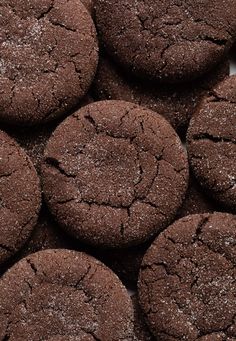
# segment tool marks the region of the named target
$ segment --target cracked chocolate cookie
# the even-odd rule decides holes
[[[175,82],[194,79],[207,72],[222,60],[233,44],[236,31],[236,8],[234,0],[225,0],[223,8],[221,0],[203,0],[200,4],[194,0],[180,1],[140,0],[136,1],[130,0],[97,0],[95,6],[96,22],[101,39],[110,55],[128,70],[144,78],[156,79],[168,82]]]
[[[164,118],[149,110],[134,104],[122,101],[100,101],[87,106],[76,112],[64,121],[53,134],[47,145],[42,166],[42,179],[45,197],[48,205],[55,218],[64,229],[77,238],[87,243],[98,245],[102,247],[126,247],[142,243],[151,238],[168,225],[174,217],[184,198],[188,180],[188,166],[186,154],[176,133]]]
[[[236,216],[223,213],[192,215],[179,220],[165,230],[154,242],[144,257],[139,278],[139,300],[150,329],[158,340],[169,341],[185,340],[192,341],[196,340],[212,341],[235,340],[236,334],[236,325],[235,318],[236,314],[235,283],[236,269],[235,265],[236,245]]]
[[[0,280],[0,340],[34,341],[47,340],[56,335],[66,337],[76,337],[84,341],[108,341],[132,341],[133,331],[133,314],[132,303],[127,291],[112,271],[100,262],[86,254],[67,250],[48,250],[33,254],[25,258],[12,267]]]
[[[19,250],[27,240],[30,235],[37,220],[39,210],[41,202],[41,194],[39,182],[36,172],[30,160],[23,150],[18,146],[14,140],[9,137],[6,133],[0,131],[0,265],[1,265]]]
[[[230,209],[236,212],[236,76],[232,76],[227,78],[215,88],[207,98],[202,102],[190,123],[187,138],[187,145],[190,163],[194,174],[199,182],[216,200]]]
[[[78,0],[63,1],[59,0],[31,0],[27,1],[21,0],[2,0],[0,6],[1,10],[0,23],[1,32],[0,45],[1,54],[0,59],[0,120],[11,124],[28,125],[38,124],[61,116],[76,106],[87,91],[93,79],[96,69],[98,57],[98,48],[95,28],[90,15],[82,3]]]
[[[207,213],[213,213],[214,211],[218,211],[218,208],[215,202],[209,197],[203,191],[201,187],[197,182],[193,175],[191,174],[190,173],[189,184],[185,198],[182,205],[177,214],[176,219],[179,218],[192,214]]]
[[[139,305],[138,299],[137,295],[133,295],[131,298],[133,303],[134,313],[134,341],[155,341],[154,337],[151,334],[145,322],[143,314]]]
[[[214,70],[205,75],[198,80],[190,83],[185,83],[181,85],[166,85],[136,80],[128,75],[123,74],[118,65],[114,63],[106,56],[102,56],[99,61],[98,68],[95,78],[93,89],[95,97],[99,100],[111,99],[116,100],[124,100],[136,103],[152,110],[160,114],[169,121],[176,131],[181,135],[185,135],[189,122],[197,106],[201,100],[209,91],[213,87],[229,75],[229,60],[225,61],[217,66]]]

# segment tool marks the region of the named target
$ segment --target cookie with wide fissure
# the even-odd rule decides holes
[[[58,336],[74,337],[73,340],[90,341],[98,340],[105,341],[109,340],[113,341],[122,340],[132,341],[133,331],[133,312],[132,303],[127,291],[112,271],[100,262],[85,254],[66,250],[46,250],[31,255],[23,259],[13,266],[0,280],[0,340],[8,339],[20,341],[36,341],[45,340]]]
[[[131,103],[120,101],[102,101],[94,103],[83,108],[68,118],[56,129],[47,145],[42,166],[42,178],[45,197],[51,211],[61,226],[74,236],[88,243],[105,247],[126,247],[142,243],[151,238],[167,226],[174,217],[184,198],[188,180],[188,166],[186,154],[176,133],[166,120],[152,111]]]
[[[194,174],[197,179],[202,186],[212,197],[232,211],[236,211],[236,76],[232,76],[227,78],[219,84],[201,104],[190,123],[187,136],[187,146],[190,164]]]
[[[86,93],[93,79],[96,69],[98,57],[98,47],[95,28],[90,15],[82,3],[78,0],[70,0],[66,2],[59,0],[28,1],[18,0],[3,0],[1,4],[0,26],[1,30],[0,47],[1,51],[0,64],[0,121],[12,124],[25,125],[34,125],[57,118],[74,108]]]
[[[230,214],[222,213],[191,215],[177,221],[166,229],[154,242],[145,255],[142,264],[139,279],[139,300],[150,329],[158,340],[172,341],[183,340],[193,341],[234,340],[236,336],[235,316],[236,312],[235,287],[236,265],[235,261],[236,249],[236,217]]]
[[[221,0],[204,0],[199,3],[193,0],[185,1],[179,1],[169,0],[165,1],[155,0],[140,0],[136,1],[130,0],[97,0],[95,6],[96,21],[101,40],[109,54],[127,70],[143,78],[155,79],[174,83],[185,80],[192,80],[209,71],[223,59],[233,44],[236,32],[236,7],[234,0],[225,0],[223,8]]]

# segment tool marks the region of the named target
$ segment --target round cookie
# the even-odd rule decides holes
[[[200,5],[193,0],[176,2],[172,0],[165,1],[157,0],[142,1],[124,0],[96,0],[95,12],[98,31],[108,53],[125,68],[140,77],[175,83],[181,81],[192,80],[207,72],[222,60],[233,44],[236,31],[236,7],[233,0],[225,0],[223,9],[221,0],[203,0]]]
[[[87,243],[104,247],[116,247],[120,248],[140,244],[151,238],[168,225],[174,217],[184,198],[188,180],[188,165],[185,152],[178,137],[167,121],[155,113],[132,103],[121,101],[100,101],[87,106],[76,112],[64,121],[53,134],[47,145],[42,166],[42,178],[44,193],[48,206],[58,222],[65,230],[77,238]]]
[[[184,135],[190,119],[203,96],[207,94],[212,87],[229,75],[229,60],[225,61],[217,66],[214,70],[205,75],[198,80],[187,83],[175,85],[165,85],[156,83],[152,83],[134,79],[122,73],[118,65],[114,63],[106,56],[101,56],[99,62],[97,71],[93,85],[94,96],[99,100],[111,99],[116,100],[124,100],[136,103],[152,110],[160,114],[169,121],[174,128],[180,135]]]
[[[0,282],[0,298],[1,302],[0,309],[0,339],[8,338],[12,340],[38,341],[59,335],[79,338],[84,341],[86,337],[92,337],[92,340],[109,341],[123,340],[132,341],[133,329],[133,313],[132,304],[128,292],[111,270],[95,259],[83,253],[66,250],[46,250],[31,255],[25,258],[12,267],[2,278]]]
[[[187,188],[186,196],[183,202],[182,206],[179,210],[176,216],[176,219],[192,214],[205,213],[213,213],[213,212],[218,210],[218,208],[215,202],[204,193],[201,188],[192,174],[190,174],[189,183],[188,190]]]
[[[144,257],[141,268],[139,280],[139,300],[146,319],[150,328],[157,339],[169,341],[182,340],[192,341],[197,340],[205,341],[226,340],[235,340],[236,334],[235,316],[236,312],[235,287],[236,265],[235,261],[236,251],[235,241],[236,237],[236,216],[224,213],[191,215],[177,221],[163,232],[154,242]]]
[[[133,295],[131,298],[133,303],[134,313],[134,341],[155,341],[154,337],[151,334],[145,322],[143,314],[139,305],[138,299],[137,295]]]
[[[230,209],[236,211],[236,76],[232,76],[227,78],[216,87],[206,99],[202,102],[193,118],[191,120],[187,136],[187,147],[189,156],[189,160],[194,174],[198,181],[207,192],[211,194],[213,198]]]
[[[48,140],[52,133],[62,120],[61,119],[53,122],[48,122],[47,124],[41,125],[32,129],[21,127],[4,126],[4,130],[6,130],[9,134],[11,136],[20,144],[22,148],[26,150],[27,153],[31,159],[38,172],[40,171],[41,164],[43,157],[44,150]],[[87,95],[80,103],[79,108],[93,102],[94,101],[90,95]]]
[[[87,91],[93,79],[96,70],[98,58],[98,47],[95,28],[90,15],[82,3],[78,0],[70,0],[66,2],[59,0],[31,0],[27,1],[21,0],[4,0],[1,6],[0,26],[2,34],[0,40],[1,57],[0,62],[0,120],[7,123],[27,126],[42,123],[59,117],[75,107]]]
[[[18,251],[22,247],[29,237],[37,220],[41,202],[41,194],[38,177],[31,161],[20,146],[4,132],[0,131],[0,266]]]

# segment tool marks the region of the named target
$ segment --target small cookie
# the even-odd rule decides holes
[[[145,322],[143,314],[139,305],[138,299],[137,295],[133,295],[131,298],[133,303],[134,313],[134,341],[155,341],[155,340],[148,328]]]
[[[48,205],[55,218],[64,229],[77,238],[87,243],[104,247],[116,247],[120,248],[140,244],[150,239],[170,223],[174,217],[184,198],[188,180],[188,165],[185,152],[177,135],[167,121],[155,113],[132,103],[121,101],[102,101],[94,103],[83,108],[69,117],[56,129],[47,145],[42,166],[42,179],[45,197]]]
[[[20,146],[4,132],[0,131],[0,265],[1,265],[18,251],[22,247],[29,237],[37,220],[41,202],[41,192],[38,177],[31,161]]]
[[[133,102],[148,108],[156,112],[166,118],[176,131],[181,135],[185,134],[190,119],[203,96],[208,93],[210,89],[229,75],[229,60],[225,61],[219,65],[213,70],[200,79],[190,83],[185,83],[181,85],[168,85],[158,84],[137,80],[124,75],[116,64],[111,61],[107,56],[101,56],[99,62],[98,67],[93,86],[94,95],[99,100],[111,99],[116,100],[123,100]]]
[[[204,189],[216,200],[230,209],[236,211],[236,76],[232,76],[227,78],[216,87],[206,99],[202,102],[190,123],[187,138],[187,147],[189,156],[189,160],[194,174],[197,179]]]
[[[82,3],[78,0],[70,0],[65,2],[61,0],[27,0],[5,0],[1,6],[0,29],[1,29],[0,48],[1,52],[0,65],[0,118],[2,122],[27,126],[42,123],[60,117],[76,106],[81,99],[86,93],[93,79],[96,70],[98,58],[98,47],[95,28],[90,15]]]
[[[132,341],[133,331],[133,313],[132,304],[128,292],[111,270],[95,259],[83,253],[66,250],[48,250],[33,254],[23,259],[12,267],[2,278],[0,282],[0,336],[0,340],[34,341],[47,340],[57,335],[79,338],[84,341],[90,340],[111,341],[123,340]]]
[[[63,119],[61,119],[53,122],[48,122],[48,123],[34,128],[34,129],[25,128],[8,126],[4,126],[4,130],[8,132],[10,136],[12,136],[28,154],[37,170],[40,171],[41,164],[43,157],[44,150],[48,140],[52,133]],[[79,108],[93,102],[93,98],[88,94],[80,103]]]
[[[139,280],[139,300],[149,326],[155,336],[159,340],[171,341],[184,340],[192,341],[197,340],[205,341],[228,340],[235,340],[236,332],[235,316],[236,312],[235,287],[236,267],[236,216],[224,213],[193,215],[180,219],[166,229],[154,242],[144,257],[141,268]]]
[[[95,12],[98,31],[108,53],[125,68],[140,77],[175,83],[181,81],[194,79],[209,71],[223,59],[233,44],[236,32],[236,7],[234,0],[225,0],[223,9],[221,0],[204,0],[199,3],[193,0],[176,2],[172,0],[165,1],[157,0],[142,1],[124,0],[96,0]]]
[[[194,177],[190,173],[189,183],[188,190],[187,188],[186,196],[183,202],[182,206],[179,210],[176,216],[176,219],[192,214],[205,213],[212,213],[217,210],[217,206],[213,200],[206,195]]]

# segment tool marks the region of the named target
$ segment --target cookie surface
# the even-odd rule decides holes
[[[202,102],[190,123],[187,138],[187,147],[189,156],[189,160],[194,174],[201,185],[218,201],[234,211],[236,210],[236,76],[232,76],[227,78],[214,89],[209,96]]]
[[[28,239],[36,223],[41,202],[41,192],[38,178],[35,170],[31,162],[28,157],[20,146],[4,132],[0,131],[0,205],[0,266],[18,251]]]
[[[133,329],[133,312],[131,300],[125,288],[114,274],[100,262],[85,254],[66,250],[48,250],[36,253],[20,261],[5,274],[0,281],[0,297],[1,301],[0,312],[1,319],[0,324],[0,338],[21,341],[34,341],[47,340],[51,337],[60,336],[76,337],[83,341],[98,340],[105,341],[109,340],[113,341],[122,340],[132,341]]]
[[[42,176],[44,192],[48,206],[58,222],[68,232],[83,241],[104,247],[126,247],[143,243],[168,225],[175,215],[184,198],[188,179],[188,166],[185,152],[178,137],[166,120],[149,110],[128,102],[118,101],[103,101],[94,103],[83,108],[69,117],[56,129],[47,145],[42,166]]]
[[[12,124],[31,125],[41,123],[63,115],[76,106],[81,98],[85,95],[93,79],[96,69],[98,57],[98,48],[95,28],[90,15],[82,3],[78,0],[70,0],[66,2],[59,0],[30,0],[26,2],[22,0],[3,0],[1,4],[0,28],[2,33],[0,41],[1,56],[0,63],[0,121]]]
[[[180,219],[166,229],[154,242],[144,257],[139,278],[139,300],[150,328],[157,339],[166,341],[185,340],[191,341],[198,340],[204,341],[227,340],[234,340],[236,336],[235,316],[236,312],[235,289],[235,279],[236,271],[235,262],[236,248],[235,244],[236,234],[236,216],[222,213],[193,215]]]
[[[156,0],[141,1],[125,0],[118,1],[114,0],[96,0],[95,10],[97,26],[106,49],[112,57],[130,71],[144,78],[158,79],[162,81],[174,82],[193,79],[207,72],[222,59],[233,44],[236,28],[236,8],[233,0],[225,0],[223,9],[221,0],[203,0],[200,5],[193,0],[177,2],[173,0],[164,1]]]

